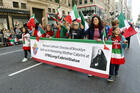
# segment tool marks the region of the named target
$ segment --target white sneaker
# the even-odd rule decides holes
[[[24,62],[29,61],[27,60],[29,59],[25,58],[21,61]]]
[[[88,77],[92,77],[92,75],[88,74]]]

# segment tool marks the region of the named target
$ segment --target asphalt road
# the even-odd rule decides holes
[[[126,64],[121,66],[120,68],[119,77],[112,83],[108,83],[105,79],[96,77],[88,78],[86,74],[81,73],[73,71],[69,71],[66,69],[60,68],[45,64],[40,64],[39,63],[35,61],[30,59],[28,62],[24,63],[20,62],[23,58],[22,46],[16,46],[4,48],[0,48],[0,93],[140,93],[140,41],[138,43],[138,38],[140,39],[140,34],[137,35],[133,36],[131,39],[131,44],[130,49],[126,50],[125,54],[126,58]],[[32,68],[28,69],[30,66],[34,66]],[[18,73],[14,73],[18,71],[20,71]],[[38,64],[37,66],[34,65]],[[11,76],[9,75],[14,74]]]

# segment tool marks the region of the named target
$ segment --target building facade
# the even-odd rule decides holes
[[[0,29],[4,28],[9,29],[12,27],[14,26],[12,25],[18,24],[23,25],[24,21],[25,23],[29,17],[30,14],[29,9],[27,5],[27,0],[0,0]]]
[[[103,16],[105,12],[105,0],[76,0],[77,8],[78,6],[78,11],[82,11],[85,17],[86,16],[93,16],[91,15],[96,14],[102,17],[103,17]]]
[[[30,7],[30,16],[34,14],[35,14],[35,15],[37,19],[40,23],[45,24],[49,22],[51,25],[54,21],[52,20],[47,18],[47,14],[48,14],[55,17],[57,16],[57,9],[59,6],[60,4],[60,9],[63,14],[66,15],[72,10],[72,0],[28,0],[28,4]]]
[[[0,0],[0,29],[4,28],[9,29],[12,27],[14,27],[14,25],[19,24],[21,26],[29,20],[30,16],[32,16],[34,14],[36,18],[39,22],[39,23],[46,24],[49,22],[47,21],[51,22],[53,20],[48,20],[47,14],[51,15],[56,16],[57,12],[57,8],[60,4],[61,8],[61,13],[62,11],[64,15],[67,15],[72,9],[72,0]]]

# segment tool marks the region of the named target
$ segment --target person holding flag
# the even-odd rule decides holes
[[[70,29],[69,38],[70,39],[83,39],[84,34],[83,36],[84,31],[84,27],[81,23],[80,25],[80,29],[79,27],[79,23],[75,20],[74,20]]]
[[[57,25],[57,32],[56,30],[53,36],[53,38],[67,38],[67,33],[69,28],[66,28],[66,26],[63,26],[61,22],[58,22]]]

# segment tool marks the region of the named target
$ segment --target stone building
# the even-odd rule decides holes
[[[39,22],[44,24],[48,23],[47,13],[48,14],[55,16],[56,16],[56,10],[59,5],[61,6],[61,10],[65,16],[66,15],[72,10],[72,0],[0,0],[0,29],[5,28],[9,29],[15,25],[18,24],[21,26],[23,26],[23,24],[29,20],[30,16],[32,16],[34,14],[36,18]],[[52,21],[50,20],[49,20],[50,22]]]
[[[84,16],[93,16],[91,15],[96,14],[102,17],[104,15],[105,11],[105,4],[104,0],[76,0],[76,3],[78,7],[78,10],[83,12]]]
[[[29,9],[27,5],[27,0],[0,0],[0,29],[5,28],[7,29],[13,27],[13,25],[18,24],[23,25],[24,22],[26,22],[30,15]]]

